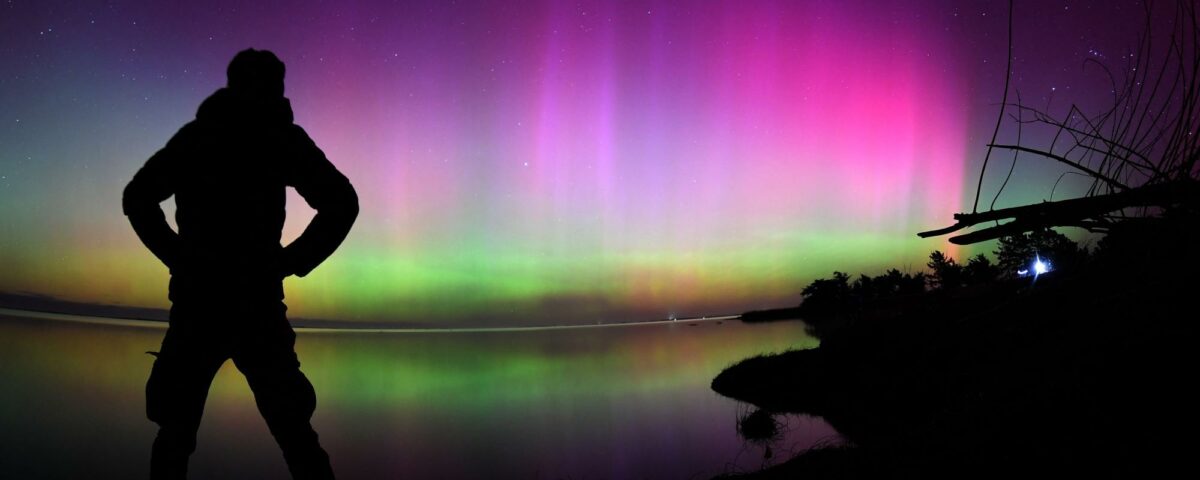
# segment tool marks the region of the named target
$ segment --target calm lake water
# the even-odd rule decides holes
[[[743,441],[736,433],[736,420],[750,409],[709,390],[710,380],[725,366],[753,354],[816,346],[798,322],[747,325],[735,320],[503,331],[374,332],[300,330],[296,344],[302,367],[318,391],[318,407],[313,421],[340,479],[424,478],[707,478],[723,472],[752,470],[789,457],[788,453],[837,438],[835,432],[819,418],[786,416],[782,436],[770,445],[774,457],[764,460],[765,445]],[[0,312],[0,476],[7,478],[146,478],[154,425],[144,418],[144,385],[154,358],[143,352],[157,350],[165,328],[148,322],[87,322],[80,318]],[[286,468],[241,376],[228,361],[214,380],[191,469],[192,478],[288,478]]]

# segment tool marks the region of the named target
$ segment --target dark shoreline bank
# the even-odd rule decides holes
[[[1007,287],[886,307],[823,331],[822,345],[817,349],[750,358],[723,371],[711,384],[716,392],[779,413],[804,413],[822,416],[853,445],[809,451],[775,467],[737,478],[827,478],[1028,476],[1035,474],[1111,477],[1147,477],[1187,465],[1195,440],[1180,440],[1195,427],[1196,395],[1190,392],[1195,334],[1194,316],[1199,270],[1196,221],[1165,223],[1158,229],[1119,233],[1108,256],[1073,272],[1046,276],[1008,291]]]

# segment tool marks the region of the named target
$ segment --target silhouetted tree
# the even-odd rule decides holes
[[[923,293],[926,291],[926,287],[928,280],[926,274],[922,272],[918,272],[910,275],[906,273],[900,285],[898,293],[902,295],[910,295]]]
[[[803,301],[799,309],[808,321],[817,320],[822,317],[834,316],[853,312],[879,300],[900,295],[913,295],[925,292],[925,284],[928,277],[923,273],[907,274],[895,269],[890,269],[882,275],[876,276],[861,275],[851,283],[849,274],[834,271],[832,278],[815,280],[802,290]]]
[[[875,279],[864,274],[860,274],[859,278],[855,280],[851,286],[851,300],[861,302],[878,298],[885,293],[887,287],[880,282],[876,282]]]
[[[882,275],[871,278],[869,284],[871,288],[873,298],[884,298],[890,296],[916,294],[924,292],[925,288],[926,276],[922,273],[918,273],[914,275],[903,273],[894,268],[889,270]]]
[[[931,272],[928,278],[929,283],[932,288],[936,290],[945,290],[957,288],[963,284],[963,267],[952,258],[947,257],[944,253],[936,250],[930,254],[930,260],[927,265]]]
[[[1066,236],[1051,229],[1042,229],[1031,232],[1007,236],[999,238],[999,247],[995,253],[1002,276],[1009,277],[1015,276],[1018,270],[1027,268],[1035,257],[1039,257],[1050,263],[1054,269],[1070,268],[1076,265],[1086,257],[1086,251],[1080,248]]]
[[[831,313],[848,305],[851,297],[851,288],[848,274],[835,271],[832,279],[816,279],[800,292],[804,298],[801,308],[807,313]]]
[[[979,285],[994,282],[1000,275],[1000,271],[999,267],[995,265],[983,254],[979,254],[967,260],[969,261],[962,269],[964,283],[968,285]]]
[[[885,274],[875,278],[876,279],[890,295],[899,294],[903,288],[905,280],[906,274],[902,274],[898,269],[889,269]]]

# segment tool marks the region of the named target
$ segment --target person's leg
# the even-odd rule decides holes
[[[177,319],[180,315],[178,309],[172,308],[172,325],[168,330],[153,366],[146,388],[146,405],[148,418],[160,426],[153,444],[151,460],[151,479],[186,479],[188,458],[195,449],[196,437],[211,382],[226,357],[219,353],[220,349],[208,342],[192,328]]]
[[[254,394],[259,410],[280,447],[293,477],[297,479],[332,479],[333,475],[328,456],[319,444],[318,437],[309,422],[317,404],[314,388],[299,368],[300,364],[294,350],[295,335],[287,321],[284,312],[285,308],[281,304],[260,312],[261,318],[247,318],[247,323],[251,325],[232,356],[236,366],[245,376]]]

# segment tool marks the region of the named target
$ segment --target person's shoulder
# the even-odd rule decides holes
[[[283,131],[289,140],[311,142],[311,139],[306,130],[296,123],[291,123],[283,127]]]
[[[290,147],[304,151],[310,151],[318,148],[316,144],[304,128],[297,124],[292,123],[283,128],[284,136],[286,142]]]
[[[169,143],[178,144],[187,144],[192,142],[204,134],[204,126],[197,120],[191,120],[185,124],[173,135],[169,141]]]

